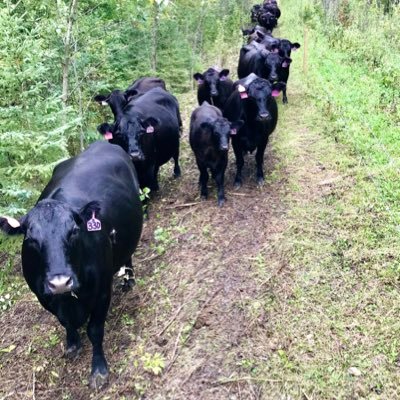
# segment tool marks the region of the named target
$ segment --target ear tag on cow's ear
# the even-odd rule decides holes
[[[105,101],[101,101],[101,105],[104,106],[108,106],[108,103]]]
[[[278,90],[272,90],[272,94],[271,92],[272,97],[278,97],[280,93],[280,91]]]
[[[232,128],[230,131],[231,136],[232,135],[236,135],[237,133],[237,129],[236,128]]]
[[[289,63],[285,61],[282,63],[282,67],[284,68],[288,68],[289,64]]]
[[[110,140],[113,139],[113,134],[111,132],[107,131],[104,135],[104,137],[106,140]]]
[[[197,84],[199,85],[204,83],[204,80],[200,79],[197,79]]]
[[[240,94],[241,99],[245,99],[248,98],[248,95],[245,87],[241,85],[238,85],[238,90]]]
[[[150,125],[146,128],[146,133],[154,133],[154,127]]]
[[[94,210],[92,213],[92,217],[87,223],[87,230],[90,232],[97,231],[101,231],[102,228],[100,220],[96,219]]]
[[[226,81],[227,80],[227,76],[222,76],[218,79],[221,81]]]
[[[21,226],[19,221],[14,218],[10,217],[4,217],[7,221],[10,226],[15,229],[15,228],[19,228]]]

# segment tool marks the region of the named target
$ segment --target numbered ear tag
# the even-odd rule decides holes
[[[236,135],[237,133],[237,129],[236,128],[232,128],[230,131],[231,136],[232,135]]]
[[[97,231],[101,231],[101,221],[95,218],[95,212],[92,213],[92,217],[87,223],[87,230],[90,232]]]
[[[248,95],[245,87],[241,85],[239,85],[238,88],[238,90],[240,94],[241,99],[244,99],[248,98]]]
[[[146,133],[154,133],[154,127],[150,125],[149,125],[146,130]]]
[[[107,131],[104,135],[104,137],[106,140],[110,140],[113,139],[113,135],[112,133],[108,131],[108,133]]]

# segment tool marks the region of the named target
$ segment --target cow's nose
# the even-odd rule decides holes
[[[269,113],[260,113],[259,115],[260,119],[267,120],[265,119],[270,119],[270,117]]]
[[[228,151],[229,147],[228,145],[223,145],[219,148],[221,148],[221,151]]]
[[[217,96],[218,94],[219,93],[215,90],[211,90],[211,95],[213,96]]]
[[[272,74],[270,77],[271,80],[274,81],[278,79],[278,76],[276,74]]]
[[[144,159],[143,155],[138,151],[133,151],[135,152],[131,152],[130,155],[133,161],[140,161]]]
[[[48,283],[48,287],[51,293],[54,294],[62,294],[71,291],[71,290],[73,286],[73,280],[71,276],[65,275],[57,275],[51,279],[49,279]]]

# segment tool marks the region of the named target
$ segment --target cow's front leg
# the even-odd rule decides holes
[[[65,351],[65,357],[69,359],[73,359],[78,356],[81,350],[81,342],[79,334],[76,328],[68,326],[67,325],[66,330],[67,347]]]
[[[92,364],[92,368],[89,383],[90,387],[97,390],[103,387],[108,382],[108,369],[106,360],[104,355],[103,348],[104,326],[106,317],[110,302],[110,297],[111,291],[108,294],[101,296],[94,311],[91,315],[88,325],[87,330],[88,337],[92,344],[93,349]]]
[[[225,170],[224,169],[220,169],[219,171],[214,174],[214,178],[216,182],[218,191],[218,206],[223,206],[226,200],[224,192],[224,174]]]
[[[199,180],[201,196],[202,199],[207,199],[208,195],[208,190],[207,185],[209,177],[208,170],[207,172],[207,167],[198,164],[198,167],[200,172],[200,176]]]
[[[242,170],[244,163],[243,151],[241,147],[242,146],[235,145],[234,141],[233,144],[232,142],[235,155],[236,161],[236,165],[237,169],[235,178],[234,183],[234,187],[237,189],[241,187],[242,183]]]
[[[257,148],[256,157],[255,155],[256,163],[256,174],[257,184],[261,186],[264,182],[264,175],[263,168],[264,154],[267,144],[266,142],[265,145],[262,145]]]

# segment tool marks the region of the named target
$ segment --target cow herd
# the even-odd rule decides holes
[[[127,288],[133,284],[133,270],[131,258],[141,237],[143,218],[140,190],[147,187],[153,192],[159,190],[158,177],[159,167],[174,159],[173,175],[178,178],[181,173],[179,162],[179,145],[182,122],[177,99],[166,90],[165,82],[160,78],[146,77],[137,80],[125,90],[115,90],[110,93],[95,96],[94,101],[111,107],[114,119],[111,123],[105,122],[98,126],[98,130],[105,140],[93,143],[82,153],[57,165],[49,182],[42,192],[35,206],[25,215],[17,219],[10,217],[0,217],[0,229],[7,234],[20,234],[24,236],[21,253],[23,275],[42,306],[56,316],[66,331],[66,357],[75,358],[82,349],[78,329],[87,322],[87,333],[93,348],[90,387],[99,389],[108,381],[108,369],[103,350],[104,326],[111,298],[113,276],[121,266],[125,266]],[[200,193],[202,198],[208,198],[209,169],[218,186],[218,206],[224,204],[224,176],[228,161],[229,142],[231,141],[236,160],[235,188],[242,184],[242,171],[245,153],[256,151],[256,178],[259,185],[264,181],[263,160],[269,137],[277,125],[278,110],[275,98],[283,91],[283,102],[287,103],[286,86],[289,74],[291,51],[299,48],[300,44],[273,37],[271,31],[276,27],[280,12],[275,0],[266,0],[263,4],[254,6],[251,11],[251,20],[259,24],[242,32],[248,36],[248,42],[240,51],[238,70],[239,81],[231,82],[228,69],[211,68],[193,76],[198,83],[198,106],[191,115],[189,140],[200,172]]]

